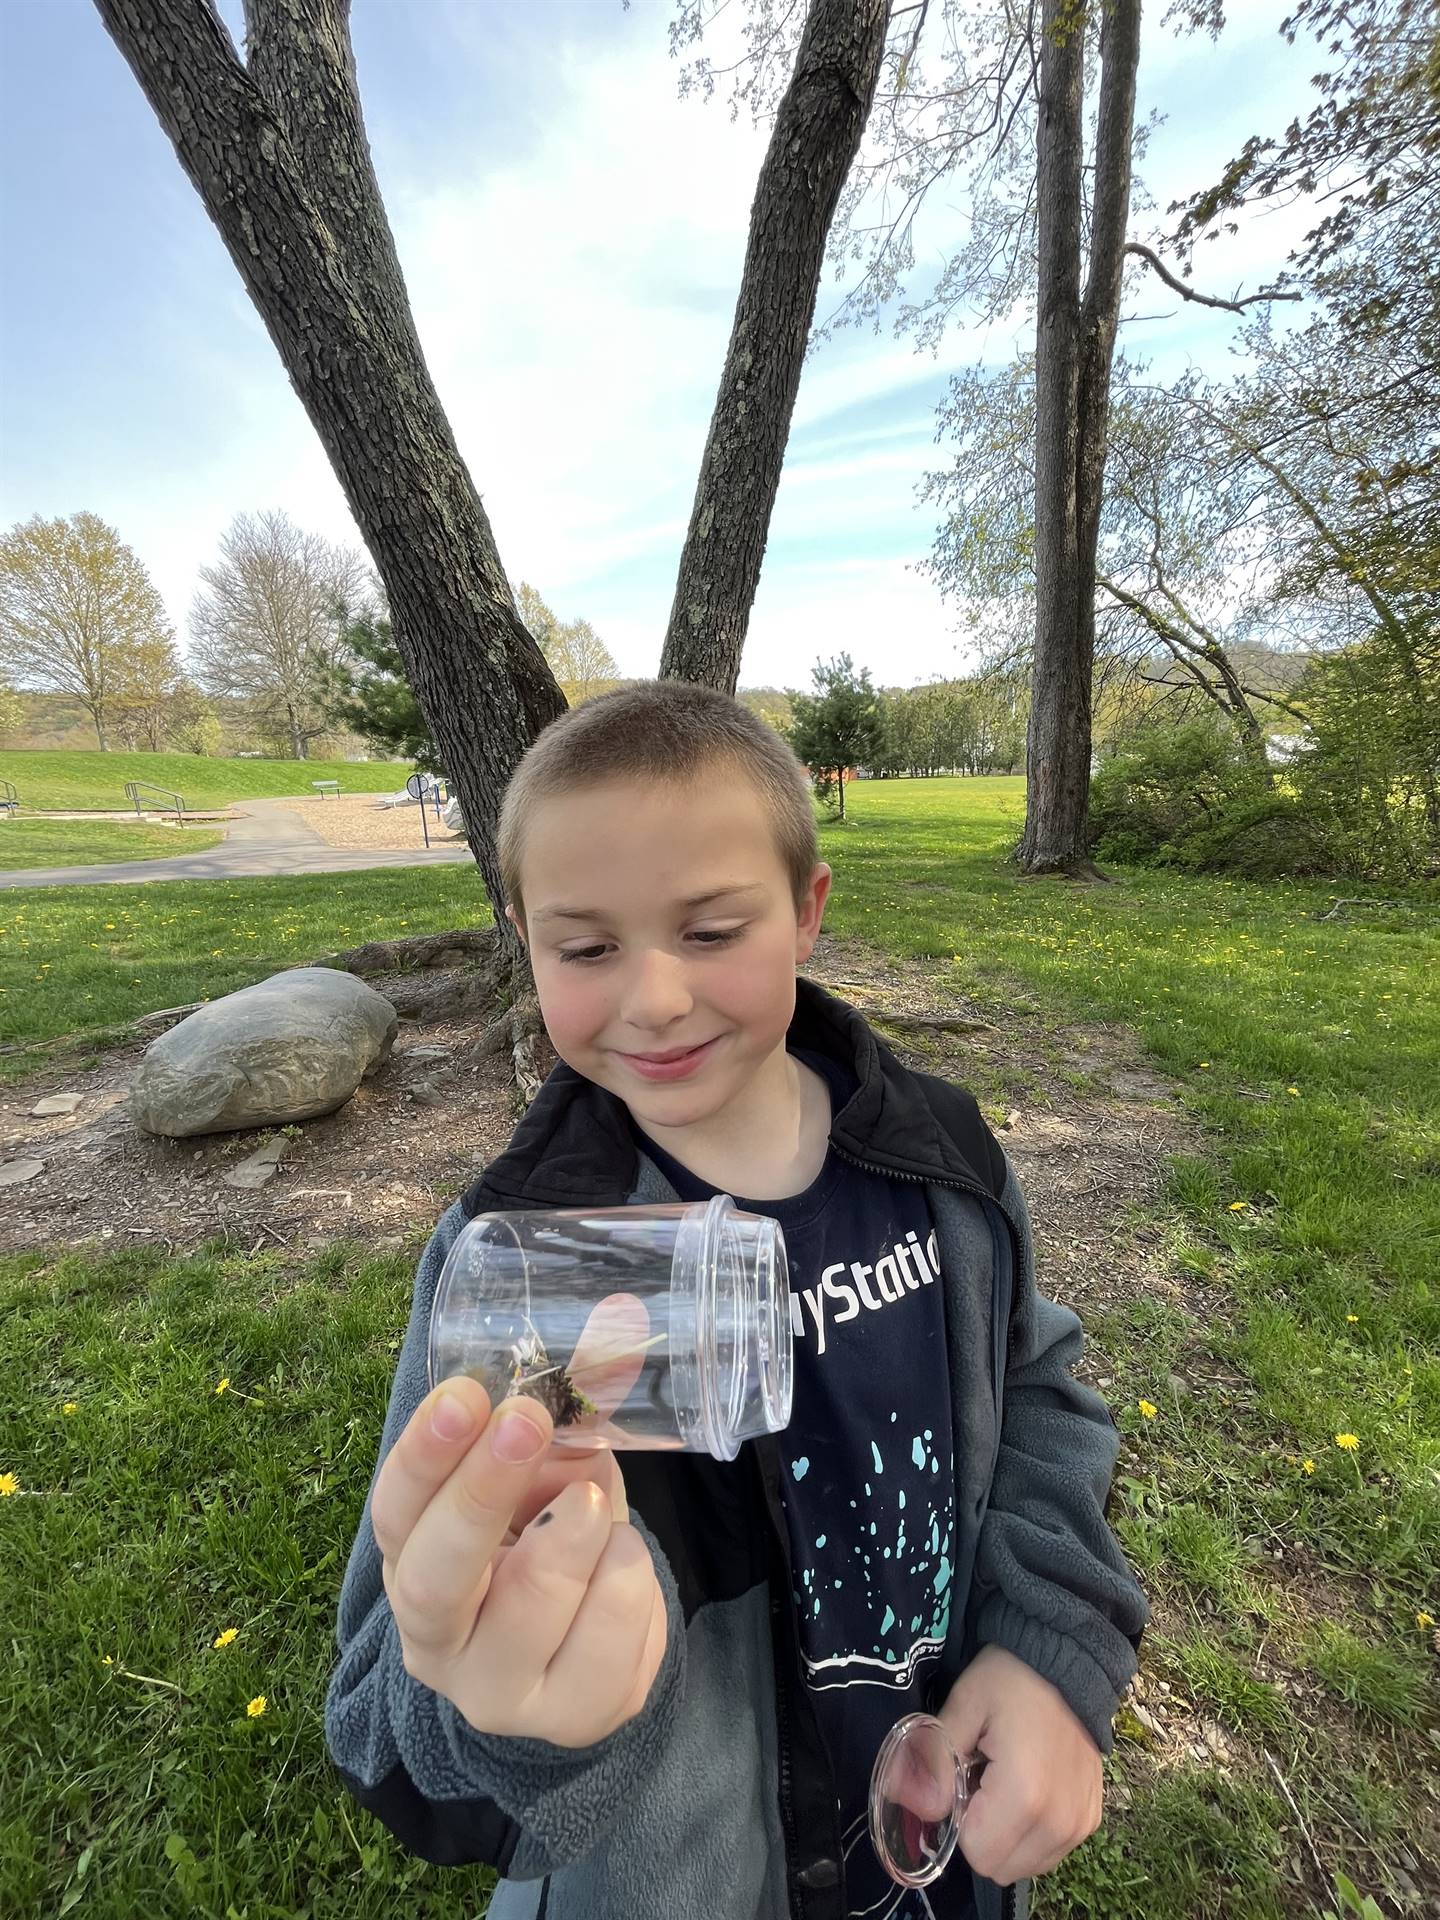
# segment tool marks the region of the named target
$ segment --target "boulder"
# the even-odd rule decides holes
[[[138,1124],[151,1133],[174,1137],[285,1124],[331,1113],[351,1097],[363,1078],[377,1070],[390,1054],[399,1020],[390,1002],[353,975],[327,968],[301,968],[288,971],[206,1005],[154,1041],[145,1053],[131,1091],[131,1113]]]

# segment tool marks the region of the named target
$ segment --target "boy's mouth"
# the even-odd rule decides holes
[[[652,1081],[668,1081],[681,1079],[693,1072],[710,1054],[724,1036],[717,1036],[692,1048],[672,1049],[656,1053],[621,1053],[619,1057],[640,1076]]]

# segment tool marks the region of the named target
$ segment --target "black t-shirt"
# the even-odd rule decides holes
[[[834,1765],[845,1849],[847,1904],[855,1920],[962,1920],[969,1915],[968,1876],[959,1863],[924,1893],[895,1886],[874,1856],[868,1829],[869,1779],[875,1757],[890,1726],[907,1713],[924,1710],[925,1687],[939,1660],[949,1622],[954,1532],[954,1481],[948,1356],[936,1241],[923,1186],[854,1166],[830,1149],[817,1179],[803,1193],[780,1200],[733,1198],[739,1209],[776,1218],[786,1239],[794,1349],[794,1407],[782,1446],[782,1498],[792,1557],[801,1646],[817,1716]],[[715,1192],[637,1129],[637,1137],[684,1201],[704,1200]],[[824,1056],[795,1050],[796,1057],[825,1080],[836,1112],[856,1089],[853,1074]]]

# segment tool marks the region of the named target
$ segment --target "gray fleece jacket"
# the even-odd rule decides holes
[[[628,1454],[623,1463],[633,1518],[650,1545],[669,1614],[668,1650],[642,1713],[599,1744],[581,1751],[476,1732],[449,1701],[408,1676],[385,1593],[367,1493],[338,1605],[339,1655],[324,1713],[328,1746],[345,1783],[416,1854],[443,1863],[487,1861],[505,1875],[490,1906],[494,1920],[843,1920],[847,1910],[833,1777],[801,1673],[774,1442],[748,1443],[730,1464],[695,1455]],[[951,1364],[956,1528],[952,1621],[932,1707],[983,1644],[1002,1645],[1053,1683],[1105,1752],[1116,1704],[1133,1671],[1147,1605],[1104,1517],[1119,1441],[1103,1401],[1071,1373],[1083,1344],[1077,1316],[1037,1292],[1028,1212],[1010,1166],[967,1093],[902,1066],[857,1012],[800,979],[791,1042],[847,1061],[860,1089],[832,1121],[831,1146],[846,1159],[924,1183],[939,1243]],[[506,1151],[442,1218],[421,1262],[378,1455],[380,1462],[425,1395],[428,1316],[447,1250],[470,1216],[497,1209],[674,1201],[674,1190],[637,1147],[622,1104],[563,1065],[549,1079]],[[1023,1920],[1029,1893],[971,1876],[978,1920]],[[958,1853],[948,1874],[970,1873]]]

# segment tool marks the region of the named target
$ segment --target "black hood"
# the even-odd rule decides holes
[[[872,1166],[918,1179],[955,1183],[998,1198],[1005,1180],[1005,1159],[969,1093],[904,1067],[856,1010],[802,976],[797,978],[796,1010],[786,1038],[791,1046],[829,1056],[847,1065],[859,1083],[856,1092],[832,1120],[831,1141],[841,1151]],[[638,1153],[627,1109],[619,1098],[560,1063],[549,1076],[503,1152],[461,1197],[466,1217],[502,1208],[624,1206],[638,1183]]]

